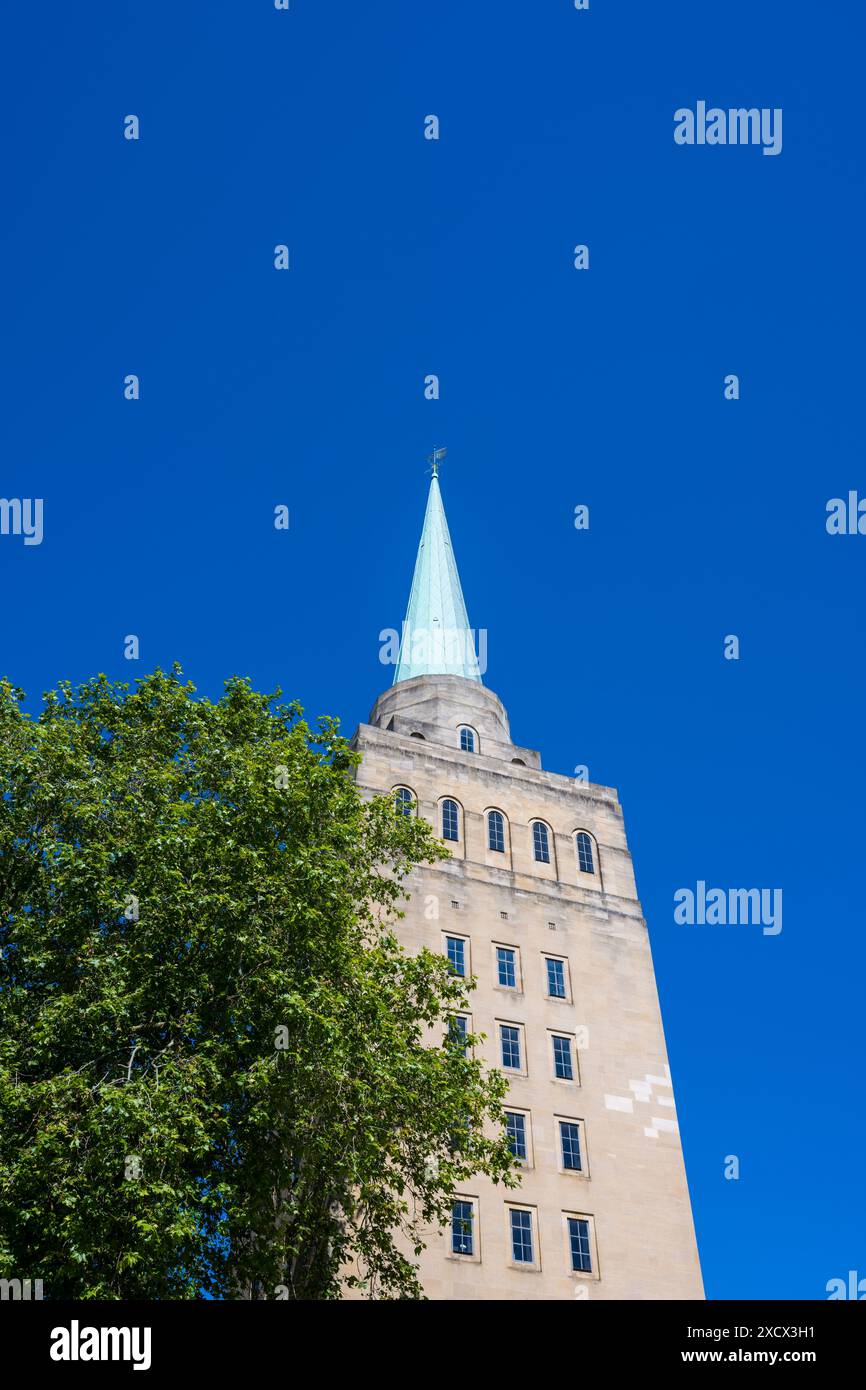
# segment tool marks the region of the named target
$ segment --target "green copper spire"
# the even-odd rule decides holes
[[[431,457],[432,475],[422,533],[417,555],[408,609],[403,629],[394,683],[425,675],[450,674],[481,682],[473,634],[470,628],[442,500],[438,476],[438,463],[445,451],[438,448]]]

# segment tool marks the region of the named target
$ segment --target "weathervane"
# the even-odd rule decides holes
[[[438,467],[439,461],[446,455],[446,447],[435,448],[427,460],[431,467],[431,472],[433,477],[438,477]]]

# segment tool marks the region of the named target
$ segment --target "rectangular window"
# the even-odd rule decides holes
[[[516,952],[514,948],[496,946],[496,957],[498,984],[502,987],[513,989],[517,988],[516,957]]]
[[[451,1245],[452,1253],[456,1255],[474,1256],[474,1210],[473,1203],[463,1200],[453,1202],[452,1209],[451,1232]]]
[[[446,942],[447,957],[453,973],[462,977],[466,977],[466,942],[463,938],[447,936]]]
[[[565,962],[560,959],[547,957],[546,961],[547,987],[548,996],[554,998],[565,999],[567,995],[565,969]]]
[[[453,1015],[449,1020],[447,1038],[447,1042],[465,1057],[468,1049],[466,1039],[470,1030],[468,1017],[464,1015]]]
[[[511,1070],[521,1070],[520,1030],[518,1026],[501,1024],[500,1031],[502,1067]]]
[[[563,1168],[567,1171],[582,1171],[579,1124],[572,1121],[560,1121],[559,1125]]]
[[[592,1273],[589,1220],[579,1217],[567,1217],[569,1246],[572,1270],[576,1272]]]
[[[532,1217],[531,1212],[517,1209],[510,1209],[510,1219],[512,1258],[516,1263],[529,1264],[534,1263],[532,1229]]]
[[[567,1036],[552,1034],[554,1069],[555,1078],[563,1080],[574,1081],[574,1071],[571,1039]]]
[[[506,1112],[506,1131],[509,1143],[513,1156],[523,1162],[527,1161],[528,1153],[525,1115],[519,1112]]]

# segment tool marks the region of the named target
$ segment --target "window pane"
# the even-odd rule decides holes
[[[395,793],[395,804],[397,812],[405,816],[410,817],[412,813],[412,805],[413,799],[411,794],[407,788],[398,788]]]
[[[518,1028],[512,1026],[500,1025],[502,1067],[518,1070],[520,1069],[520,1040]]]
[[[448,959],[454,974],[465,976],[466,972],[465,961],[465,940],[458,938],[446,937]]]
[[[512,1254],[515,1262],[533,1263],[531,1213],[524,1211],[512,1210],[510,1214],[512,1243]]]
[[[536,861],[546,863],[550,863],[549,844],[549,840],[547,826],[540,822],[535,822],[533,826],[534,856]]]
[[[474,1212],[472,1202],[458,1201],[452,1204],[452,1250],[454,1254],[470,1255],[474,1254],[474,1235],[473,1226]]]
[[[568,1230],[572,1267],[574,1271],[592,1272],[589,1236],[589,1224],[587,1220],[580,1218],[568,1218]]]
[[[445,800],[442,807],[442,833],[444,839],[455,841],[459,839],[459,816],[457,804],[451,800]]]
[[[496,951],[499,986],[510,988],[516,988],[516,968],[515,953],[514,949],[497,947]]]
[[[474,752],[475,746],[474,734],[470,729],[462,728],[460,734],[460,742],[461,750],[465,751]]]
[[[553,1040],[555,1075],[557,1079],[573,1080],[573,1072],[571,1046],[570,1038],[554,1035]]]
[[[506,1112],[506,1131],[512,1154],[518,1159],[523,1161],[527,1160],[526,1128],[525,1115],[513,1112]]]
[[[564,962],[552,959],[547,959],[547,980],[549,996],[556,998],[566,998],[566,993]]]
[[[571,1122],[560,1122],[560,1130],[563,1166],[566,1170],[575,1171],[582,1171],[578,1123]]]
[[[488,814],[488,845],[490,850],[503,853],[505,848],[504,839],[504,822],[501,813],[494,811]]]
[[[577,836],[577,847],[579,866],[580,870],[584,872],[593,873],[594,869],[592,843],[590,836],[584,832],[580,832]]]

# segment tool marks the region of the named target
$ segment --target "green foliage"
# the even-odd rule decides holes
[[[423,819],[395,815],[390,798],[362,801],[351,774],[357,759],[330,719],[311,732],[296,705],[282,705],[233,678],[218,703],[198,699],[177,668],[128,686],[99,678],[49,693],[38,719],[20,710],[21,693],[0,682],[0,1276],[43,1278],[46,1298],[338,1297],[348,1281],[379,1297],[420,1297],[412,1260],[426,1230],[446,1219],[453,1190],[476,1172],[514,1185],[514,1164],[502,1132],[503,1081],[441,1038],[448,1013],[466,1005],[465,986],[436,954],[404,954],[395,932],[408,871],[445,854]]]

